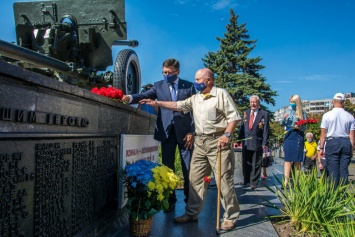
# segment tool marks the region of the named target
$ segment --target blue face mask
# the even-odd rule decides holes
[[[200,83],[194,82],[194,86],[197,91],[202,92],[206,89],[207,86],[203,83],[205,82]]]
[[[296,104],[294,103],[290,103],[290,107],[294,109],[296,108]]]
[[[311,143],[313,140],[311,139],[307,139],[307,141]]]
[[[175,74],[171,75],[163,75],[164,80],[168,83],[172,83],[177,79],[177,75]]]

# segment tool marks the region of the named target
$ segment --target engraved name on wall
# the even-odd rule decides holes
[[[0,140],[0,236],[72,236],[82,231],[96,220],[104,216],[109,212],[117,209],[117,183],[118,153],[117,148],[118,140],[117,136],[86,136],[80,137],[63,139],[49,138],[38,138],[27,140],[14,138],[10,140]]]

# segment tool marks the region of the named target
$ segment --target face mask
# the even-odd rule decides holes
[[[171,75],[163,75],[164,79],[167,83],[172,83],[177,79],[177,75],[175,74]]]
[[[194,82],[194,86],[197,91],[202,92],[206,89],[207,86],[203,83],[205,82],[200,83]]]
[[[294,103],[290,103],[291,108],[294,108],[292,109],[296,108],[296,104]]]
[[[311,139],[307,139],[307,141],[311,143],[313,140]]]

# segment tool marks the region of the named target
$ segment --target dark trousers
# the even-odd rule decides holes
[[[184,190],[185,200],[184,198],[185,203],[187,203],[189,192],[189,171],[187,167],[185,162],[190,162],[192,153],[192,149],[186,149],[184,146],[185,143],[179,143],[177,138],[176,135],[174,126],[171,127],[170,133],[168,137],[165,141],[161,143],[162,155],[162,163],[171,169],[175,172],[175,155],[176,147],[177,145],[180,153],[180,156],[183,176],[184,178]],[[169,204],[175,204],[177,200],[176,196],[175,191],[170,195],[169,200]]]
[[[327,140],[325,148],[326,159],[328,172],[330,180],[335,181],[335,189],[340,185],[347,184],[348,178],[349,173],[348,168],[350,164],[352,156],[352,147],[349,138],[337,138],[333,139]]]
[[[305,157],[304,161],[304,165],[303,163],[305,170],[306,171],[310,171],[314,168],[316,168],[316,159],[312,160],[311,158]]]
[[[323,159],[321,159],[321,163],[323,167],[323,168],[321,171],[320,169],[321,176],[324,172],[324,176],[327,177],[329,176],[328,172],[326,159],[321,158]]]
[[[244,183],[250,183],[250,185],[258,185],[261,173],[261,167],[263,151],[261,150],[255,151],[244,149],[242,151],[243,164],[242,165],[243,169]]]

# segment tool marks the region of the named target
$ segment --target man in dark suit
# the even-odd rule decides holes
[[[191,113],[185,113],[173,111],[163,108],[159,108],[156,123],[154,139],[161,142],[162,159],[162,163],[173,170],[175,173],[175,151],[177,145],[180,152],[181,163],[184,179],[184,191],[185,197],[184,201],[187,203],[189,191],[189,169],[193,146],[195,129]],[[153,87],[146,92],[132,95],[125,95],[122,100],[132,104],[138,103],[141,99],[150,99],[162,101],[177,101],[186,99],[196,93],[193,83],[179,78],[179,62],[174,59],[168,59],[163,62],[163,77],[164,79],[154,83]],[[165,212],[173,211],[177,200],[174,191],[169,198],[169,208]]]
[[[137,107],[144,111],[151,114],[156,115],[157,115],[158,108],[154,107],[150,105],[145,104],[141,104]],[[151,84],[147,84],[141,87],[142,88],[141,93],[143,93],[151,89],[154,86]]]
[[[255,189],[257,187],[260,177],[263,152],[263,148],[267,148],[267,144],[269,135],[269,114],[267,111],[260,108],[260,98],[253,94],[250,98],[250,109],[244,112],[238,136],[238,140],[242,140],[242,164],[244,180],[240,185],[247,185],[249,182],[251,189]]]

